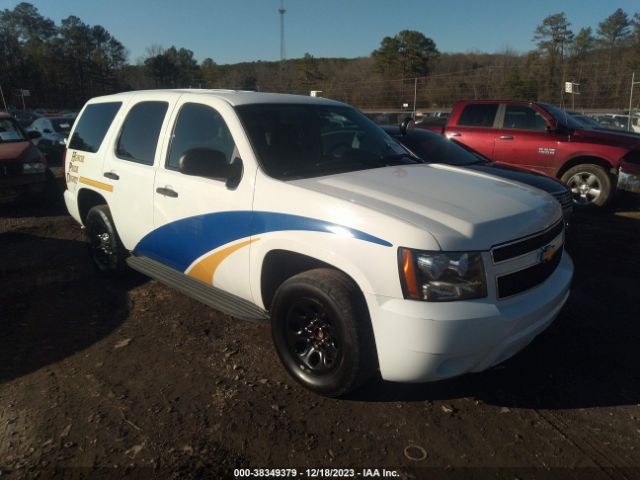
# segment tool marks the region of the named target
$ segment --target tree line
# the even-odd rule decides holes
[[[28,105],[33,107],[78,109],[88,98],[125,90],[155,88],[226,88],[307,94],[311,90],[322,90],[324,95],[349,102],[361,108],[398,108],[401,104],[416,101],[420,107],[447,107],[460,98],[506,97],[544,100],[561,104],[567,101],[563,89],[565,81],[579,84],[578,104],[585,107],[619,107],[628,99],[631,72],[637,70],[640,77],[640,13],[631,15],[619,8],[600,22],[595,32],[589,27],[574,29],[564,12],[547,15],[531,34],[537,48],[525,53],[509,51],[491,54],[474,51],[465,53],[441,53],[433,39],[420,32],[407,30],[383,38],[379,46],[369,56],[350,59],[340,58],[316,58],[308,53],[301,58],[281,62],[261,61],[219,65],[210,57],[198,62],[192,51],[185,47],[152,45],[148,47],[143,58],[134,64],[128,62],[128,52],[122,43],[101,26],[84,24],[77,16],[69,16],[58,24],[40,14],[32,4],[24,2],[14,8],[0,11],[0,82],[8,104],[20,106],[19,92],[23,89],[29,90]]]

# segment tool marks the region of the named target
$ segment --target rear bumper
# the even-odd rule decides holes
[[[440,303],[429,303],[367,295],[376,344],[381,375],[386,380],[402,382],[423,382],[440,380],[470,372],[482,371],[511,357],[528,345],[534,338],[551,324],[568,298],[573,269],[573,264],[566,251],[555,272],[542,284],[509,300],[500,301],[482,300]]]

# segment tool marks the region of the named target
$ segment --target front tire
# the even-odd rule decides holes
[[[107,275],[122,274],[126,269],[126,262],[127,252],[122,244],[118,235],[109,209],[107,205],[99,205],[94,207],[89,211],[85,222],[86,232],[89,244],[89,253],[93,264],[100,273]]]
[[[561,180],[570,190],[572,194],[574,205],[578,208],[585,208],[604,207],[609,203],[612,197],[613,189],[612,181],[610,175],[600,166],[593,164],[580,164],[569,169],[562,175]]]
[[[272,318],[272,337],[278,354],[285,368],[295,380],[316,393],[331,397],[342,396],[354,390],[368,380],[376,369],[375,347],[367,308],[357,285],[344,273],[330,269],[314,269],[294,276],[284,282],[277,290],[271,310]]]

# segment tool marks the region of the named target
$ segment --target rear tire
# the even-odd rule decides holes
[[[92,208],[88,213],[85,223],[87,237],[89,244],[89,253],[93,264],[100,273],[107,275],[115,275],[122,274],[126,269],[126,259],[128,253],[122,244],[115,228],[111,214],[107,205],[99,205]]]
[[[569,169],[562,175],[561,180],[570,190],[572,195],[575,208],[600,208],[605,206],[612,200],[613,185],[611,176],[600,166],[593,164],[580,164]]]
[[[374,341],[367,309],[361,293],[353,281],[344,273],[330,269],[314,269],[294,276],[284,282],[276,292],[271,309],[272,319],[272,337],[278,354],[285,368],[295,380],[313,392],[331,397],[342,396],[356,389],[370,378],[377,368]]]

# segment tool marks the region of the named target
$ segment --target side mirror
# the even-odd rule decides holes
[[[549,132],[553,132],[557,131],[558,127],[556,123],[551,121],[548,121],[546,127],[546,131]]]
[[[227,163],[225,154],[217,150],[202,148],[197,148],[186,151],[179,160],[179,171],[186,175],[197,176],[225,181],[228,188],[235,188],[239,183],[242,176],[243,167],[241,159],[235,158],[232,163]]]
[[[32,140],[41,138],[42,136],[43,135],[39,132],[34,130],[31,130],[27,132],[28,138]]]
[[[400,126],[400,130],[402,135],[406,135],[413,129],[415,125],[415,121],[411,118],[407,117],[401,122]]]

